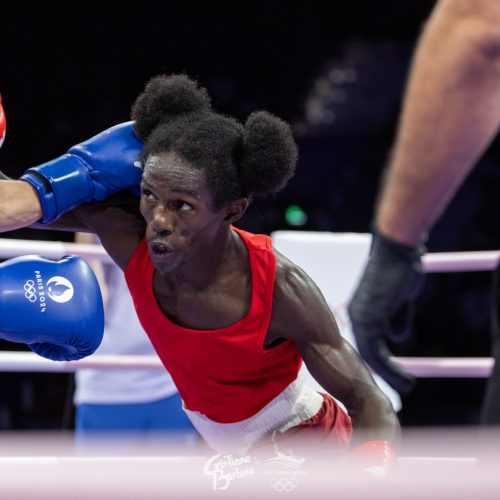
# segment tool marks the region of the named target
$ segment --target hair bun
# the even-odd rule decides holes
[[[199,86],[196,81],[183,74],[176,74],[172,75],[160,75],[152,78],[146,85],[144,90],[135,101],[132,108],[131,118],[135,121],[134,128],[139,137],[144,141],[157,126],[180,115],[211,110],[211,101],[206,89]]]
[[[297,148],[290,126],[279,118],[265,111],[251,113],[245,124],[243,142],[243,151],[240,166],[240,177],[246,193],[267,194],[279,191],[294,174],[298,155]]]

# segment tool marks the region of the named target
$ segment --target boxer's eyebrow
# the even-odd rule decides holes
[[[185,194],[196,198],[200,198],[200,194],[197,192],[190,189],[183,188],[179,187],[173,187],[172,186],[171,191],[176,193]]]
[[[201,196],[199,192],[195,190],[189,188],[185,188],[180,186],[174,186],[170,188],[171,193],[172,192],[188,195],[196,198],[200,198]],[[143,177],[142,182],[149,187],[153,189],[155,189],[155,187]]]

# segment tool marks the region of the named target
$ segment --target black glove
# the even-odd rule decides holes
[[[403,370],[390,360],[391,354],[386,343],[386,339],[396,342],[403,342],[410,336],[414,312],[414,301],[422,288],[423,280],[421,258],[426,248],[422,245],[416,248],[397,243],[375,231],[369,259],[363,275],[348,308],[354,334],[359,352],[366,362],[392,387],[404,395],[410,392],[415,383],[414,377]]]

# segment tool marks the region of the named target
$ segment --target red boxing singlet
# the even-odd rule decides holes
[[[233,228],[247,247],[251,271],[251,306],[247,315],[229,327],[213,330],[194,330],[176,325],[165,316],[157,304],[153,289],[153,278],[154,268],[149,256],[146,240],[142,240],[127,266],[125,275],[139,319],[164,365],[171,375],[188,410],[200,412],[215,422],[224,423],[238,422],[254,415],[278,395],[296,379],[302,363],[300,354],[293,342],[288,340],[270,349],[264,349],[264,343],[271,319],[276,263],[270,236],[257,235]]]

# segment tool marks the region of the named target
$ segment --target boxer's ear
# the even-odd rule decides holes
[[[231,224],[235,222],[241,218],[244,214],[249,205],[249,199],[245,197],[235,200],[230,202],[225,205],[223,209],[225,211],[224,220],[225,221]]]

